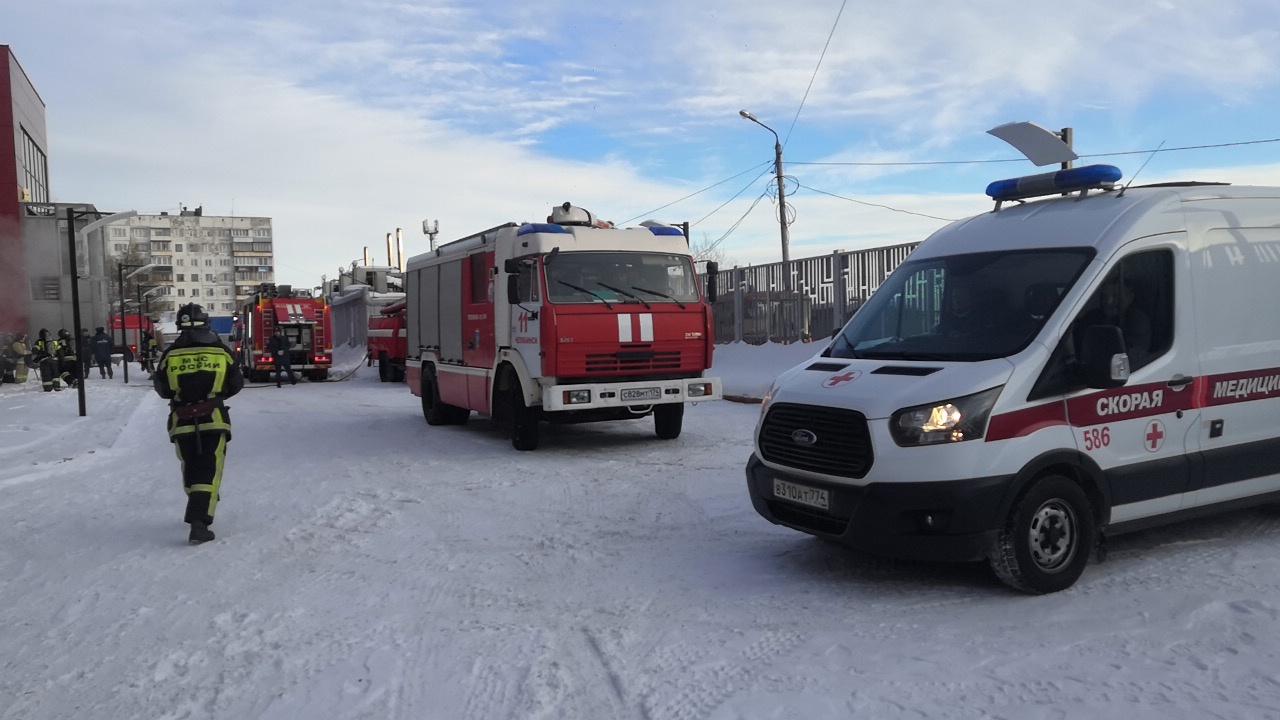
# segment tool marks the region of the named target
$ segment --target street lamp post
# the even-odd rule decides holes
[[[109,215],[97,210],[78,210],[72,207],[66,207],[66,214],[69,257],[69,266],[71,281],[71,293],[73,320],[73,332],[77,348],[77,361],[82,360],[84,349],[80,328],[82,324],[79,297],[79,276],[75,221],[85,215],[95,215],[99,218],[89,223],[79,231],[87,238],[89,233],[113,222],[135,216],[137,211],[127,211]],[[79,416],[87,415],[85,389],[83,379],[77,383]]]
[[[763,127],[775,136],[775,169],[778,197],[778,207],[783,268],[784,288],[789,290],[790,283],[789,278],[790,273],[789,260],[789,230],[786,216],[785,191],[783,163],[783,149],[778,134],[771,128],[760,121],[751,113],[745,110],[740,110],[740,116]]]
[[[121,263],[118,266],[118,290],[120,298],[119,318],[120,322],[121,348],[124,384],[129,384],[128,371],[128,363],[124,353],[127,348],[127,337],[124,308],[125,299],[124,270],[128,268],[134,270],[126,277],[132,277],[142,271],[154,267],[154,264],[146,264],[142,265]]]

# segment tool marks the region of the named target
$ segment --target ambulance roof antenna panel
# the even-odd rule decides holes
[[[1000,125],[987,131],[991,135],[1003,140],[1015,148],[1037,166],[1043,166],[1077,160],[1078,156],[1059,134],[1030,122],[1013,122]]]
[[[574,225],[591,226],[595,224],[595,218],[589,211],[566,202],[561,205],[552,208],[552,212],[546,222],[559,225]]]

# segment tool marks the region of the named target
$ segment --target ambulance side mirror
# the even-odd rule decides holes
[[[706,265],[707,281],[706,293],[708,302],[712,303],[716,302],[718,295],[717,279],[718,271],[718,263],[714,261],[708,261]]]
[[[1122,332],[1119,327],[1112,325],[1096,325],[1084,328],[1078,364],[1078,368],[1086,385],[1091,388],[1099,389],[1120,387],[1126,384],[1130,376],[1129,361]]]

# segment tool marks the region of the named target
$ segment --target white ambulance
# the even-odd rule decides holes
[[[771,522],[893,557],[988,562],[1005,583],[1033,594],[1063,590],[1078,580],[1093,549],[1105,553],[1104,537],[1188,517],[1280,500],[1280,189],[1191,182],[1118,189],[1119,169],[1097,165],[993,183],[986,192],[997,202],[992,212],[954,223],[934,233],[888,278],[821,355],[782,374],[765,398],[746,475],[754,508]]]

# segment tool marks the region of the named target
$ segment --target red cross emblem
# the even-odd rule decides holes
[[[841,375],[831,376],[823,382],[823,387],[828,388],[834,388],[846,382],[851,382],[860,376],[861,372],[856,370],[849,371]]]
[[[1145,438],[1146,442],[1145,447],[1148,452],[1155,452],[1159,450],[1162,445],[1165,434],[1162,422],[1155,420],[1148,426]]]

